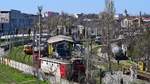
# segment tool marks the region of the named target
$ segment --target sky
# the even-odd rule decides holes
[[[63,11],[69,13],[99,13],[103,11],[105,7],[105,0],[1,0],[0,3],[0,10],[8,10],[12,9],[21,10],[22,12],[36,14],[37,12],[37,6],[43,6],[43,11],[50,11],[59,12]],[[141,13],[146,13],[150,14],[150,0],[114,0],[115,4],[116,13],[123,13],[125,9],[127,9],[129,14],[139,14],[139,11],[143,12]]]

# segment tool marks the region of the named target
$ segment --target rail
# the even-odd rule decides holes
[[[138,71],[137,75],[139,79],[146,80],[146,81],[150,81],[150,73],[148,72],[142,71]]]

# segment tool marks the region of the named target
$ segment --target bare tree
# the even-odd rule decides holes
[[[59,19],[59,16],[50,16],[46,18],[45,23],[45,24],[48,29],[49,34],[50,32],[56,29],[59,22],[58,23]]]
[[[110,51],[111,46],[110,48],[111,39],[113,39],[115,33],[114,32],[114,21],[113,14],[111,14],[107,12],[103,12],[101,15],[101,19],[103,20],[102,23],[103,24],[102,27],[102,33],[103,45],[107,45],[107,49],[106,47],[104,51],[107,53],[108,57],[108,61],[109,65],[108,68],[110,72],[111,70],[111,56],[112,58],[111,53],[111,49]]]

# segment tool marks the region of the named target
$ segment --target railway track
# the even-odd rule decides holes
[[[137,75],[139,79],[145,80],[150,82],[150,73],[143,71],[138,71]]]

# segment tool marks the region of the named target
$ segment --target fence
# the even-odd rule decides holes
[[[11,60],[7,58],[0,57],[0,64],[4,64],[16,69],[19,69],[17,70],[22,71],[27,74],[36,75],[34,72],[36,69],[31,66],[25,64],[12,60]],[[58,77],[50,76],[45,77],[48,78],[51,83],[49,84],[79,84],[77,83],[67,81],[69,80],[62,79],[58,80]],[[42,73],[43,72],[39,70],[39,75],[42,76],[43,76]]]
[[[13,68],[17,69],[24,72],[25,73],[26,73],[34,75],[33,71],[36,70],[34,68],[28,65],[18,62],[17,62],[13,60],[11,60],[6,58],[0,57],[0,63],[3,64],[8,65]]]

